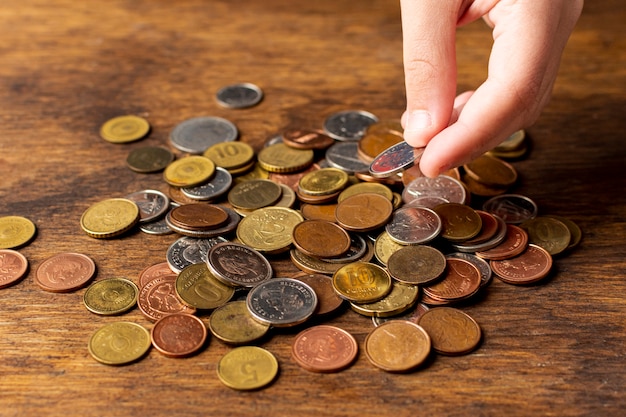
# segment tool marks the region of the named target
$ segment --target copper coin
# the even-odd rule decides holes
[[[297,191],[299,182],[302,177],[311,172],[319,170],[320,166],[315,163],[311,165],[311,166],[304,170],[290,173],[269,173],[269,179],[274,182],[278,184],[286,185],[292,189],[292,190]]]
[[[477,252],[476,255],[484,259],[495,260],[501,260],[513,257],[519,254],[525,250],[528,244],[528,235],[526,231],[519,227],[511,224],[507,224],[507,230],[505,240],[494,248],[488,250]]]
[[[348,332],[338,327],[327,325],[317,325],[302,331],[296,336],[292,346],[292,356],[296,362],[305,369],[313,372],[328,373],[337,372],[342,370],[349,366],[355,359],[358,353],[358,345],[356,339]]]
[[[321,150],[329,147],[335,143],[335,140],[327,135],[321,130],[298,129],[294,128],[285,130],[282,134],[283,141],[287,146],[299,149]]]
[[[481,340],[482,334],[480,327],[474,319],[462,311],[458,309],[450,307],[437,307],[429,310],[420,318],[419,323],[431,337],[433,349],[438,353],[446,355],[462,355],[470,352],[477,348]]]
[[[488,241],[495,236],[498,230],[498,222],[496,218],[491,214],[481,210],[474,211],[480,216],[481,220],[481,229],[478,235],[469,240],[462,243],[465,245],[475,245],[483,243]]]
[[[207,330],[202,320],[197,317],[190,314],[178,313],[169,315],[163,317],[157,321],[151,331],[151,340],[154,347],[160,352],[166,356],[171,357],[185,357],[190,356],[198,352],[205,344],[207,337]]]
[[[474,294],[479,290],[481,283],[481,273],[475,265],[468,261],[462,259],[448,258],[446,260],[447,266],[446,271],[442,279],[433,284],[423,288],[425,294],[434,299],[451,302],[466,299]]]
[[[169,218],[173,224],[184,229],[199,230],[209,230],[218,228],[223,225],[229,220],[229,216],[226,210],[216,205],[204,203],[196,203],[194,204],[184,204],[171,210]]]
[[[335,212],[337,204],[308,204],[304,203],[300,205],[300,210],[302,214],[305,219],[314,220],[324,220],[334,222],[336,221],[335,216]]]
[[[167,262],[162,262],[150,266],[141,271],[139,275],[139,288],[143,287],[146,283],[150,282],[152,279],[168,275],[176,275],[176,273],[172,270]]]
[[[23,278],[28,270],[29,266],[27,258],[17,251],[9,249],[2,249],[0,252],[0,288],[4,288],[14,284]]]
[[[420,325],[404,320],[394,320],[381,324],[368,334],[365,341],[365,352],[371,363],[377,367],[389,372],[408,372],[421,365],[427,358],[431,351],[431,337]]]
[[[70,292],[85,286],[95,274],[96,268],[94,261],[86,255],[78,253],[62,253],[53,256],[45,260],[38,268],[35,275],[35,281],[42,289],[51,292]]]
[[[325,275],[316,273],[310,274],[298,274],[294,278],[307,284],[314,290],[318,298],[318,303],[317,308],[314,314],[322,316],[333,312],[342,306],[344,300],[335,293],[332,283],[332,278]]]
[[[361,232],[365,232],[373,230],[385,225],[391,217],[393,210],[392,202],[388,198],[376,193],[362,193],[347,197],[338,204],[336,209],[335,216],[340,226],[349,231]]]
[[[495,261],[491,261],[490,265],[494,273],[503,281],[510,284],[529,284],[534,283],[546,277],[550,272],[553,263],[552,257],[548,251],[541,247],[530,243],[524,252],[517,256],[509,259]]]
[[[351,245],[351,240],[349,234],[342,228],[334,223],[322,220],[306,220],[297,224],[293,229],[292,234],[294,246],[302,252],[310,256],[321,258],[337,258],[347,253]]]
[[[168,315],[178,313],[186,313],[191,314],[195,313],[196,309],[183,304],[177,295],[175,289],[176,275],[167,275],[153,279],[141,288],[139,294],[137,302],[139,308],[143,315],[150,320],[156,322],[161,318]]]

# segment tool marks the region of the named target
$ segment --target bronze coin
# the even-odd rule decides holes
[[[476,255],[484,259],[493,260],[501,260],[513,257],[519,254],[525,250],[528,244],[528,233],[519,227],[511,224],[507,224],[506,236],[503,242],[491,249],[483,251],[476,252]]]
[[[346,368],[355,360],[358,353],[358,345],[356,339],[348,332],[338,327],[327,325],[317,325],[302,331],[296,336],[292,346],[292,356],[296,362],[305,369],[313,372],[328,373],[337,372]]]
[[[137,304],[143,315],[150,320],[156,322],[161,318],[168,315],[178,313],[186,313],[191,314],[195,313],[196,309],[183,304],[177,295],[175,289],[176,275],[164,275],[156,278],[150,281],[140,289]]]
[[[373,365],[388,372],[408,372],[420,366],[428,357],[431,351],[431,338],[424,328],[417,324],[406,320],[392,320],[378,326],[367,335],[365,342],[365,352],[368,358]]]
[[[228,192],[228,201],[234,208],[250,210],[254,210],[260,208],[270,206],[280,199],[282,192],[282,188],[277,184],[272,181],[264,179],[251,179],[253,180],[244,181],[237,184]]]
[[[361,193],[346,198],[340,203],[337,206],[335,214],[338,224],[348,231],[363,232],[374,230],[386,224],[392,215],[393,209],[393,204],[389,199],[379,194],[373,193]]]
[[[4,288],[12,285],[16,283],[24,277],[28,271],[29,265],[27,258],[17,251],[10,249],[0,249],[0,288]]]
[[[508,163],[498,158],[487,155],[483,155],[464,165],[465,173],[471,178],[489,187],[504,188],[511,186],[516,182],[518,175],[514,167]]]
[[[153,279],[161,276],[172,275],[176,275],[176,273],[172,270],[167,262],[161,262],[147,267],[139,273],[138,286],[140,288]]]
[[[548,251],[538,245],[530,244],[521,254],[509,259],[494,261],[490,261],[490,265],[493,271],[499,279],[506,283],[522,285],[534,283],[546,277],[550,272],[553,263],[552,257]]]
[[[151,331],[151,340],[154,347],[162,354],[169,357],[185,357],[190,356],[198,352],[205,344],[207,337],[207,330],[202,320],[195,316],[189,314],[179,313],[168,315],[163,317],[157,321]]]
[[[476,210],[476,213],[480,216],[481,220],[481,229],[478,235],[469,240],[462,243],[465,245],[476,245],[481,244],[488,241],[493,238],[496,234],[498,230],[499,226],[497,219],[491,214],[481,210]]]
[[[437,206],[433,209],[439,216],[442,222],[442,229],[439,235],[450,242],[463,242],[472,238],[480,233],[482,226],[482,221],[480,215],[473,209],[467,205],[456,203],[445,203]]]
[[[432,299],[450,302],[463,300],[473,295],[479,290],[481,282],[481,273],[475,265],[468,261],[462,259],[446,258],[447,266],[446,271],[442,279],[433,284],[423,288],[424,293]]]
[[[294,246],[307,255],[319,258],[337,258],[347,253],[351,245],[351,240],[349,234],[342,228],[336,224],[325,220],[305,220],[296,225],[293,229],[292,234]]]
[[[283,143],[290,147],[298,149],[322,150],[329,147],[335,143],[335,140],[327,135],[322,130],[313,130],[292,128],[286,130],[282,133]]]
[[[419,325],[423,327],[430,336],[433,348],[436,352],[445,355],[462,355],[470,352],[477,348],[481,340],[482,334],[480,327],[474,319],[462,311],[451,307],[436,307],[425,312],[419,320]]]
[[[390,274],[394,279],[402,283],[426,285],[431,283],[439,278],[445,271],[447,264],[445,257],[438,249],[429,246],[419,245],[414,246],[405,246],[392,254],[387,261],[387,267]]]
[[[553,217],[541,216],[528,220],[519,225],[529,234],[529,243],[537,245],[547,250],[553,256],[559,254],[569,247],[571,236],[570,228],[563,222]]]
[[[94,261],[86,255],[78,253],[62,253],[53,256],[45,260],[38,268],[35,275],[35,281],[43,290],[51,292],[71,292],[84,286],[91,280],[95,273],[96,269]]]
[[[307,284],[314,290],[317,296],[318,300],[317,308],[314,314],[321,316],[334,312],[343,305],[344,300],[335,293],[332,283],[332,278],[322,274],[316,273],[305,273],[294,276],[294,278]]]
[[[196,231],[201,230],[209,230],[218,228],[222,226],[229,220],[229,216],[226,210],[216,205],[204,203],[197,203],[193,204],[184,204],[171,210],[169,218],[174,225],[182,228]]]
[[[324,220],[334,222],[336,221],[335,216],[335,212],[337,204],[310,204],[304,203],[300,205],[300,210],[302,214],[305,219],[314,220]]]

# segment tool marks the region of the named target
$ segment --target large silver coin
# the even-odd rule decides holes
[[[233,141],[237,139],[239,134],[237,127],[231,122],[223,118],[210,116],[187,119],[176,126],[170,133],[170,141],[173,146],[181,151],[193,154],[201,154],[211,146],[217,143],[224,142]]]
[[[166,253],[166,260],[173,272],[180,273],[186,267],[193,264],[206,262],[209,249],[218,243],[227,242],[227,239],[220,237],[203,239],[184,236],[180,238],[169,247]]]
[[[358,157],[358,142],[338,142],[326,149],[325,157],[326,163],[330,166],[344,171],[350,174],[361,172],[368,172],[369,168],[369,164]]]
[[[238,243],[229,242],[225,242],[212,246],[209,250],[207,257],[207,265],[209,269],[217,279],[227,285],[235,287],[242,287],[251,288],[270,279],[273,273],[272,268],[268,260],[260,253],[254,249]]]
[[[385,227],[385,230],[393,241],[402,245],[414,245],[429,242],[438,236],[442,228],[442,222],[437,213],[430,209],[423,207],[402,207],[394,212],[391,219]]]
[[[368,127],[372,124],[378,122],[378,118],[374,115],[368,112],[360,110],[348,110],[335,113],[327,117],[324,123],[324,130],[327,135],[337,140],[344,141],[358,141],[363,137]]]
[[[425,148],[415,148],[403,141],[393,145],[374,158],[369,167],[369,171],[371,175],[377,178],[385,178],[393,175],[413,166],[421,157]]]
[[[289,327],[302,323],[312,316],[317,306],[318,301],[317,296],[312,287],[298,280],[290,278],[273,278],[258,285],[250,290],[246,300],[246,304],[250,312],[256,320],[277,327]]]

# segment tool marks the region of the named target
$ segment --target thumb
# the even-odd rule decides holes
[[[455,36],[459,10],[458,1],[424,0],[401,0],[404,64],[407,105],[406,110],[402,118],[405,141],[415,147],[423,147],[438,133],[448,126],[452,112],[456,88]]]

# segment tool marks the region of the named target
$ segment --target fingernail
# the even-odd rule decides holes
[[[411,111],[408,115],[405,130],[406,131],[417,131],[429,128],[432,124],[432,118],[429,112],[424,110]]]

